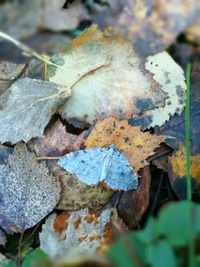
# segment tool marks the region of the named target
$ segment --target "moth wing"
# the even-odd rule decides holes
[[[128,161],[125,157],[120,151],[116,150],[113,154],[112,160],[106,177],[104,181],[110,188],[114,189],[127,191],[132,189],[136,189],[138,185],[138,179],[136,174],[133,169],[130,165]]]
[[[94,185],[98,183],[100,179],[101,171],[106,152],[105,148],[101,148],[97,147],[96,148],[88,149],[81,150],[69,153],[64,156],[58,161],[58,165],[64,169],[71,174],[75,174],[80,181],[88,185]]]

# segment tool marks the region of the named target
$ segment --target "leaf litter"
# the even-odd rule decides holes
[[[73,123],[73,119],[85,122],[91,124],[100,119],[111,116],[116,116],[124,119],[143,115],[151,119],[145,128],[157,125],[161,126],[167,120],[177,112],[180,114],[184,106],[184,102],[185,84],[183,71],[173,60],[167,52],[162,52],[153,56],[143,58],[138,55],[131,43],[122,38],[118,38],[100,31],[96,25],[92,25],[79,36],[73,40],[66,53],[60,56],[64,61],[63,68],[57,68],[53,76],[50,77],[50,81],[67,86],[74,84],[72,91],[72,95],[60,110],[60,113],[63,118]],[[83,79],[77,80],[78,77]],[[159,115],[162,111],[163,115]]]
[[[0,110],[0,143],[10,142],[14,144],[23,140],[26,142],[33,138],[33,137],[42,136],[45,128],[54,113],[56,113],[61,104],[70,94],[70,90],[67,90],[61,86],[51,83],[47,81],[42,81],[26,78],[20,79],[14,83],[12,85],[5,93],[0,96],[0,104],[6,96],[8,101],[4,104],[4,108]]]
[[[42,232],[40,234],[40,245],[41,249],[47,253],[51,259],[55,259],[71,253],[79,252],[84,253],[90,253],[96,251],[103,251],[112,243],[115,236],[114,224],[117,223],[124,228],[126,228],[125,226],[118,216],[115,209],[108,208],[103,210],[100,212],[92,212],[87,209],[82,209],[78,211],[67,213],[62,213],[59,215],[53,214],[48,217],[45,223],[42,228]]]
[[[29,178],[30,173],[26,168],[28,159],[35,164],[33,173],[38,187],[46,176],[50,176],[51,185],[58,183],[56,191],[57,197],[45,212],[34,213],[32,209],[25,211],[33,221],[18,218],[15,214],[21,215],[22,208],[14,205],[13,209],[21,212],[14,212],[9,217],[7,208],[0,217],[0,226],[9,233],[14,232],[22,232],[26,229],[33,226],[55,208],[67,211],[58,215],[54,214],[50,215],[43,226],[47,234],[43,241],[51,258],[66,252],[64,245],[67,241],[64,236],[70,228],[70,236],[71,244],[78,239],[78,248],[83,245],[86,250],[102,237],[95,235],[96,220],[88,235],[82,235],[82,230],[78,231],[84,212],[89,214],[88,219],[100,218],[102,213],[111,205],[116,206],[120,215],[130,228],[140,227],[147,207],[151,209],[152,193],[150,189],[150,183],[155,183],[154,171],[150,173],[153,167],[152,158],[157,155],[157,149],[163,141],[170,140],[170,134],[160,136],[153,134],[154,130],[147,132],[140,131],[158,125],[157,129],[162,125],[181,114],[184,108],[185,96],[185,83],[183,70],[173,60],[167,52],[163,52],[144,58],[140,53],[145,46],[144,36],[151,37],[151,30],[162,29],[163,15],[169,28],[163,32],[153,45],[149,42],[145,51],[149,55],[149,45],[156,50],[168,45],[177,33],[188,26],[188,20],[193,23],[196,12],[192,16],[191,0],[184,1],[180,14],[176,9],[172,10],[173,3],[165,3],[166,9],[159,13],[161,0],[151,6],[151,2],[135,1],[135,21],[140,21],[143,27],[148,24],[150,36],[146,31],[141,33],[142,39],[137,39],[137,22],[133,28],[132,21],[127,25],[128,31],[134,28],[136,35],[128,35],[129,42],[108,29],[102,33],[94,24],[66,46],[65,52],[52,57],[51,61],[63,66],[59,67],[48,66],[50,82],[37,81],[41,90],[52,85],[52,91],[41,97],[52,101],[52,106],[46,106],[45,115],[42,119],[43,104],[34,110],[30,101],[26,117],[20,116],[20,109],[16,111],[19,124],[15,121],[12,128],[8,122],[4,130],[11,132],[3,137],[0,154],[1,168],[6,174],[6,181],[12,178],[22,184],[22,192],[18,193],[23,202],[27,195],[24,184],[18,177],[24,177]],[[114,166],[112,175],[115,186],[126,188],[129,175],[123,180],[116,174],[123,164],[112,160],[113,149],[124,157],[130,168],[135,171],[133,177],[139,176],[139,188],[123,192],[118,192],[109,200],[115,191],[108,189],[105,183],[89,186],[79,181],[75,174],[70,174],[58,166],[56,161],[48,161],[44,164],[32,160],[34,154],[27,151],[26,145],[16,157],[16,152],[23,143],[15,145],[13,154],[11,145],[22,140],[28,143],[28,147],[38,156],[63,156],[66,152],[68,157],[74,159],[66,162],[66,166],[74,162],[75,173],[79,172],[79,178],[84,176],[80,170],[86,170],[97,175],[85,175],[84,180],[96,182],[106,179],[110,167]],[[1,121],[1,111],[10,120],[5,111],[10,112],[8,108],[14,95],[21,90],[20,79],[13,71],[15,83],[9,88],[9,81],[0,97],[0,123]],[[183,174],[183,166],[179,167],[179,163],[184,163],[184,153],[177,150],[171,160],[175,175]],[[78,164],[73,155],[85,152],[86,165]],[[131,17],[126,17],[126,9],[130,1],[123,1],[121,7],[121,18],[130,20]],[[105,158],[96,166],[97,174],[90,169],[99,158],[99,151],[104,151]],[[126,25],[122,25],[124,21],[111,17],[116,22],[115,29],[126,31]],[[191,158],[198,178],[198,160],[193,162],[193,157],[199,156],[193,154]],[[53,30],[63,25],[62,16],[60,16]],[[174,19],[185,17],[184,23],[180,22],[174,27]],[[72,224],[70,220],[74,213],[80,218]],[[35,75],[31,69],[28,75],[42,79],[42,75]],[[50,229],[45,228],[46,222],[52,217]],[[157,255],[157,247],[164,251],[158,246],[153,246],[153,255]],[[25,123],[29,113],[33,114],[29,123]],[[90,128],[82,132],[72,127]],[[53,17],[64,11],[55,9]],[[43,167],[42,175],[34,170]],[[75,249],[69,244],[67,253]],[[36,88],[36,81],[29,78],[30,83],[34,83]],[[22,150],[27,159],[21,159]],[[59,111],[63,119],[55,121],[59,116]],[[100,242],[98,249],[106,247]],[[19,24],[27,19],[25,15]],[[176,140],[171,140],[171,144],[179,139],[176,135]],[[147,15],[146,10],[151,10],[151,14]],[[10,194],[8,198],[12,198],[16,195]],[[159,199],[157,192],[154,200]],[[170,25],[170,16],[174,17]],[[112,232],[109,223],[108,232]],[[31,258],[24,261],[31,263]],[[96,151],[91,159],[92,151]],[[112,180],[108,178],[108,186]],[[155,257],[151,257],[152,265]],[[19,89],[14,87],[19,83]],[[53,242],[46,244],[49,239]],[[117,202],[112,202],[115,197]],[[13,32],[17,29],[13,26]],[[27,76],[27,72],[21,75]],[[19,105],[23,104],[23,98]],[[17,169],[16,164],[21,165]],[[159,181],[161,177],[155,177]],[[26,87],[28,92],[28,81]],[[36,89],[34,93],[40,91]],[[11,134],[16,129],[15,134]],[[91,208],[95,211],[87,210]],[[76,2],[73,7],[75,10]],[[14,182],[11,187],[15,186]]]
[[[93,129],[85,141],[85,144],[87,148],[106,146],[111,144],[115,144],[117,148],[121,150],[124,154],[135,171],[137,171],[145,166],[149,164],[147,160],[150,156],[154,154],[154,150],[166,139],[166,136],[160,135],[153,135],[148,132],[142,132],[139,126],[134,127],[128,124],[127,120],[121,120],[111,117],[103,120],[99,120],[95,125]]]
[[[54,209],[60,197],[61,186],[59,180],[55,178],[50,174],[48,169],[45,164],[36,162],[31,158],[35,155],[29,152],[25,144],[20,143],[15,146],[14,151],[8,158],[8,164],[0,164],[0,193],[1,197],[0,210],[0,222],[5,222],[1,226],[8,232],[12,231],[13,228],[20,232],[22,232],[40,222],[48,213]],[[10,227],[7,227],[9,223]]]

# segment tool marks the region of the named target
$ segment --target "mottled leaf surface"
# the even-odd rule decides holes
[[[58,119],[56,122],[51,124],[45,131],[43,136],[42,137],[33,139],[30,141],[28,143],[29,148],[35,152],[37,156],[62,156],[67,152],[71,152],[71,151],[80,149],[81,146],[84,141],[84,135],[85,133],[83,132],[79,135],[72,134],[66,131],[66,126],[62,124],[61,120]]]
[[[125,118],[139,116],[144,116],[149,118],[149,122],[146,126],[162,125],[168,118],[176,112],[180,113],[184,105],[184,101],[185,85],[183,71],[173,60],[167,52],[163,52],[156,55],[145,58],[139,56],[130,42],[99,31],[95,25],[92,25],[78,37],[72,41],[66,54],[62,56],[64,63],[62,68],[57,68],[50,78],[52,82],[59,83],[72,88],[72,96],[60,110],[61,115],[72,124],[74,119],[90,124],[99,119],[111,116],[116,116],[121,118]],[[162,110],[163,116],[159,115]],[[182,102],[178,103],[181,97]]]
[[[122,190],[126,191],[128,190],[137,188],[138,184],[138,180],[136,174],[125,157],[114,145],[110,145],[108,148],[97,147],[89,149],[79,150],[65,155],[58,161],[58,165],[67,171],[68,173],[75,174],[80,181],[88,185],[93,185],[97,184],[101,182],[105,183],[109,188],[116,190]]]
[[[27,148],[25,144],[20,143],[15,146],[13,154],[9,156],[7,165],[0,165],[0,195],[1,199],[0,208],[0,219],[1,225],[6,231],[8,226],[7,221],[10,225],[11,229],[14,228],[21,232],[26,229],[32,227],[45,217],[56,205],[60,197],[60,182],[50,174],[47,167],[43,164],[36,162],[32,158],[35,154],[28,152]]]
[[[54,259],[59,256],[63,256],[73,252],[83,252],[81,253],[93,252],[97,250],[102,250],[112,242],[114,238],[113,222],[118,223],[121,227],[123,225],[117,214],[115,209],[105,209],[97,213],[91,212],[87,209],[83,209],[81,210],[69,213],[63,213],[57,216],[55,213],[49,216],[42,228],[42,232],[40,234],[40,248],[48,254],[50,258]]]
[[[3,109],[0,110],[0,142],[2,143],[7,142],[16,143],[22,140],[26,142],[35,137],[42,136],[44,129],[48,123],[51,117],[58,109],[62,105],[64,100],[70,95],[70,91],[63,87],[49,82],[26,78],[24,79],[20,79],[13,84],[0,98],[0,104],[7,99],[3,106]]]
[[[167,138],[162,135],[153,135],[148,132],[142,132],[139,126],[133,127],[128,124],[127,120],[119,120],[115,118],[110,117],[96,123],[95,126],[85,142],[86,147],[90,148],[94,147],[107,146],[113,143],[116,147],[122,151],[128,160],[131,166],[137,171],[150,163],[146,161],[148,157],[154,154],[154,150]]]
[[[54,176],[59,178],[62,184],[61,197],[56,207],[57,209],[64,210],[77,210],[85,208],[98,209],[106,204],[115,191],[107,188],[100,184],[93,186],[89,186],[79,181],[76,176],[68,173],[61,168],[57,166],[57,162],[50,164],[50,169]]]
[[[198,1],[192,0],[180,0],[182,1],[172,0],[168,1],[164,0],[107,0],[108,5],[104,5],[104,7],[100,8],[96,5],[93,14],[94,21],[102,28],[111,27],[116,34],[121,34],[132,42],[136,50],[140,55],[145,56],[159,52],[167,48],[185,28],[189,26],[193,22],[194,22],[198,15]]]
[[[139,113],[143,109],[156,107],[164,104],[164,101],[167,96],[162,89],[162,85],[158,84],[153,78],[154,73],[145,68],[145,60],[139,57],[132,47],[131,43],[119,38],[115,38],[112,36],[108,36],[100,31],[93,25],[85,31],[78,37],[74,39],[66,54],[62,57],[64,61],[63,68],[56,69],[55,74],[49,80],[67,86],[74,84],[72,89],[73,95],[60,111],[63,117],[67,119],[75,118],[87,122],[92,123],[94,120],[114,114],[124,117]],[[169,54],[163,54],[163,57],[170,58]]]

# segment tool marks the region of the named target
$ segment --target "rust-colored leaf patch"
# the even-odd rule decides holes
[[[69,216],[64,213],[57,216],[55,213],[49,216],[42,228],[42,232],[40,234],[40,246],[53,260],[59,256],[65,256],[73,252],[78,252],[87,253],[88,251],[92,252],[105,250],[113,241],[115,236],[114,229],[115,224],[119,225],[121,228],[126,229],[126,228],[122,221],[118,216],[116,210],[111,208],[110,208],[97,212],[92,212],[87,209],[83,209],[78,211],[72,212],[69,213]],[[59,232],[55,230],[55,223],[57,224],[56,229],[59,229]]]

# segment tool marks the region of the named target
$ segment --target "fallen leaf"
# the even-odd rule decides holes
[[[5,102],[3,108],[0,112],[0,142],[2,143],[7,142],[16,143],[22,140],[26,142],[35,137],[42,136],[43,132],[51,117],[58,109],[62,105],[65,100],[70,94],[70,90],[67,90],[61,86],[45,81],[36,80],[27,78],[21,79],[12,84],[12,86],[5,93],[1,95],[0,102],[7,98],[6,104]]]
[[[61,197],[56,207],[57,209],[64,210],[77,210],[85,208],[98,209],[107,203],[112,195],[115,194],[113,190],[105,188],[101,185],[92,186],[88,186],[80,182],[75,175],[71,175],[57,166],[57,162],[53,164],[52,163],[50,169],[54,176],[59,178],[61,182],[62,188],[61,193]]]
[[[28,145],[31,150],[35,152],[38,157],[53,156],[63,156],[65,153],[80,149],[81,146],[84,141],[84,135],[85,133],[83,132],[79,135],[72,134],[67,132],[65,127],[62,123],[60,119],[58,119],[58,120],[45,130],[43,137],[39,138],[36,138],[30,141],[29,141]]]
[[[200,134],[199,113],[200,111],[199,100],[200,102],[200,89],[199,91],[200,83],[200,61],[196,60],[192,65],[190,89],[191,94],[190,117],[190,140],[191,154],[193,155],[200,154],[199,136]],[[180,115],[176,115],[170,118],[171,119],[161,127],[155,127],[155,133],[173,137],[175,138],[166,139],[165,142],[167,145],[171,147],[175,150],[177,150],[181,144],[185,143],[185,109]],[[198,53],[196,56],[197,57]]]
[[[6,91],[7,88],[19,77],[23,76],[23,72],[25,71],[26,65],[24,64],[15,64],[10,62],[2,61],[0,63],[0,94]]]
[[[72,41],[71,45],[66,54],[61,57],[64,62],[63,68],[57,68],[50,76],[50,81],[64,85],[68,87],[72,87],[73,94],[60,111],[61,115],[69,121],[75,119],[89,123],[93,123],[95,120],[113,115],[121,117],[129,117],[133,115],[137,115],[144,111],[165,105],[165,99],[169,97],[164,91],[172,91],[174,87],[179,86],[180,90],[185,90],[183,71],[166,52],[144,59],[139,57],[132,47],[131,43],[120,38],[116,39],[101,32],[93,25]],[[156,118],[154,120],[156,125]]]
[[[55,31],[63,31],[70,30],[74,29],[79,26],[79,23],[83,20],[89,19],[89,16],[87,10],[83,4],[82,3],[78,3],[74,6],[72,6],[68,9],[62,9],[63,6],[65,2],[65,0],[59,0],[61,1],[53,0],[52,0],[50,5],[48,0],[43,0],[43,14],[41,24],[43,25],[40,27],[47,29]]]
[[[1,225],[7,232],[8,224],[2,224],[3,220],[9,222],[11,229],[14,228],[21,232],[28,228],[32,227],[45,217],[56,205],[60,197],[60,182],[50,174],[47,167],[43,164],[32,160],[34,154],[29,152],[25,144],[20,143],[15,146],[13,154],[9,156],[7,165],[0,165],[0,193],[1,197],[0,210],[0,219]]]
[[[7,146],[1,145],[0,146],[0,164],[7,163],[8,156],[11,154],[12,154],[13,150],[13,148]]]
[[[114,238],[113,223],[117,223],[124,226],[119,218],[115,209],[106,209],[101,211],[97,213],[91,212],[87,209],[83,209],[78,211],[72,212],[65,216],[53,214],[49,216],[42,228],[42,232],[40,234],[40,248],[48,254],[51,259],[56,259],[57,257],[61,257],[73,252],[91,253],[98,250],[104,250],[113,242]],[[58,216],[62,216],[66,223],[66,227],[60,231],[60,228],[58,222]],[[59,221],[62,226],[63,224],[61,217]]]
[[[7,239],[5,234],[0,228],[0,246],[5,246]]]
[[[64,169],[71,174],[75,174],[80,181],[88,185],[95,185],[99,183],[103,183],[110,188],[114,190],[122,190],[126,191],[132,189],[136,189],[138,185],[138,181],[137,176],[127,160],[124,156],[120,151],[116,149],[115,145],[111,145],[105,148],[99,147],[88,149],[80,150],[73,152],[69,153],[64,156],[58,161],[58,165]]]
[[[57,166],[57,160],[47,160],[47,165],[51,173],[61,181],[62,186],[60,199],[56,207],[57,209],[66,210],[77,210],[88,207],[89,208],[99,208],[106,204],[111,196],[115,193],[113,192],[115,191],[106,189],[101,185],[90,187],[80,182],[75,175],[70,175],[64,170]],[[74,135],[67,132],[66,131],[65,127],[59,119],[46,129],[43,137],[39,138],[35,138],[28,142],[28,146],[38,157],[53,156],[51,157],[59,156],[63,156],[67,152],[69,152],[80,149],[82,144],[85,139],[84,134],[88,131],[84,131],[79,135]],[[1,146],[0,148],[0,156],[1,154]]]
[[[128,124],[127,120],[120,120],[110,117],[96,123],[94,128],[88,137],[85,142],[86,147],[90,148],[95,147],[107,146],[111,144],[115,144],[117,148],[121,150],[124,154],[128,160],[131,166],[137,171],[145,166],[149,164],[147,160],[148,157],[154,154],[154,150],[167,138],[161,135],[153,135],[148,132],[142,132],[139,126],[135,127]]]
[[[169,178],[173,188],[177,195],[181,198],[186,198],[186,149],[184,145],[182,144],[172,157],[169,157],[168,170]],[[193,182],[192,184],[193,190],[198,187],[199,187],[200,183],[200,154],[196,154],[196,155],[190,157],[191,163],[190,168],[190,172]]]
[[[95,6],[93,13],[93,20],[102,28],[112,27],[112,31],[116,34],[120,34],[131,41],[136,50],[140,55],[145,56],[159,52],[166,49],[169,45],[173,43],[177,36],[184,31],[184,29],[194,22],[198,14],[198,1],[192,0],[180,0],[182,1],[172,0],[168,1],[164,0],[111,0],[107,0],[108,5],[104,5],[104,7]]]
[[[140,222],[143,216],[149,205],[149,197],[150,185],[151,181],[150,168],[149,166],[145,166],[141,174],[140,183],[137,189],[138,190],[132,190],[127,192],[123,192],[121,196],[117,205],[117,207],[119,215],[123,220],[129,228],[138,228],[140,224]]]

